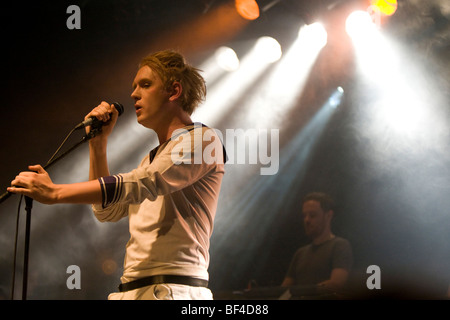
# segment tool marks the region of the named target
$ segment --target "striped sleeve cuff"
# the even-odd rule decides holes
[[[108,206],[117,202],[121,196],[123,183],[123,177],[120,175],[116,175],[112,176],[103,177],[98,179],[100,183],[102,192],[102,205],[104,209]]]

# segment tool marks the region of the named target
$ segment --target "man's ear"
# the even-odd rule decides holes
[[[181,83],[177,81],[174,81],[171,87],[170,95],[169,99],[170,101],[174,101],[178,99],[181,95],[183,90]]]

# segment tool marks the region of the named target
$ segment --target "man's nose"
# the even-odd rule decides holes
[[[140,97],[138,93],[138,88],[137,88],[133,90],[131,94],[131,98],[133,98],[135,100],[139,100],[139,96]]]

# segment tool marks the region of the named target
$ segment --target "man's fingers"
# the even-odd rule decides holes
[[[21,194],[28,195],[28,189],[26,189],[28,185],[26,181],[26,179],[24,179],[24,175],[19,175],[11,182],[11,186],[6,190],[9,191],[9,192]]]
[[[111,104],[111,113],[117,115],[118,117],[119,112],[114,104]]]
[[[32,171],[39,173],[37,174],[42,174],[46,173],[46,172],[42,166],[38,164],[39,165],[30,165],[28,168]]]
[[[99,120],[105,122],[109,120],[110,119],[110,115],[113,111],[112,105],[111,105],[104,101],[102,101],[98,106],[93,109],[90,113],[85,116],[85,120],[86,120],[91,117],[95,117]]]
[[[28,189],[15,186],[12,186],[7,188],[7,191],[16,194],[22,194],[26,196],[29,196],[31,194],[29,190]]]
[[[108,121],[110,118],[110,113],[112,113],[112,106],[106,102],[104,101],[102,101],[99,106],[98,106],[93,110],[96,114],[95,115],[98,119],[104,122]]]
[[[98,110],[100,114],[97,118],[101,117],[100,118],[99,120],[101,120],[104,122],[108,121],[110,118],[110,112],[111,107],[103,102],[102,103],[98,108]]]
[[[16,176],[14,180],[11,181],[11,188],[19,187],[20,189],[25,188],[30,186],[30,182],[32,183],[37,174],[47,174],[47,173],[43,168],[41,165],[31,165],[27,168],[32,171],[24,171],[20,173]]]
[[[11,183],[11,187],[25,188],[29,187],[30,183],[30,175],[33,174],[35,175],[35,173],[27,172],[23,172],[17,176],[16,177]]]

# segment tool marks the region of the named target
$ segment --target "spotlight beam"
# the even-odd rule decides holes
[[[280,171],[277,175],[267,176],[255,176],[239,191],[239,195],[235,195],[233,200],[220,206],[217,214],[215,232],[212,239],[211,254],[213,256],[211,269],[216,269],[212,272],[228,274],[226,267],[230,265],[225,260],[230,260],[230,254],[240,257],[232,264],[233,272],[245,274],[244,270],[248,268],[257,257],[259,265],[264,265],[275,239],[269,237],[271,229],[276,229],[278,224],[284,220],[282,215],[284,207],[289,207],[296,198],[296,193],[291,190],[297,190],[303,181],[303,177],[307,170],[310,157],[335,109],[325,103],[309,122],[280,152]],[[267,255],[258,253],[263,245]],[[228,279],[223,275],[219,274],[214,277],[220,279]],[[228,171],[237,170],[228,166]],[[237,245],[245,242],[245,246]],[[228,256],[222,253],[228,251]],[[253,270],[254,275],[258,270]],[[229,230],[233,230],[231,236]],[[226,269],[221,269],[224,265]]]
[[[220,81],[216,82],[214,86],[209,88],[208,97],[207,101],[195,111],[194,115],[198,121],[207,123],[213,126],[224,116],[229,108],[236,104],[260,75],[268,68],[269,64],[262,62],[259,58],[260,51],[258,52],[256,44],[245,57],[241,60],[239,69],[226,75]]]
[[[269,126],[273,128],[280,127],[285,118],[288,113],[288,110],[294,106],[295,102],[302,92],[315,61],[320,51],[326,43],[326,32],[317,25],[313,26],[302,26],[298,37],[276,65],[271,71],[271,74],[265,78],[264,82],[259,83],[260,89],[250,96],[245,100],[246,106],[241,112],[240,119],[245,119],[247,125],[263,128]]]

